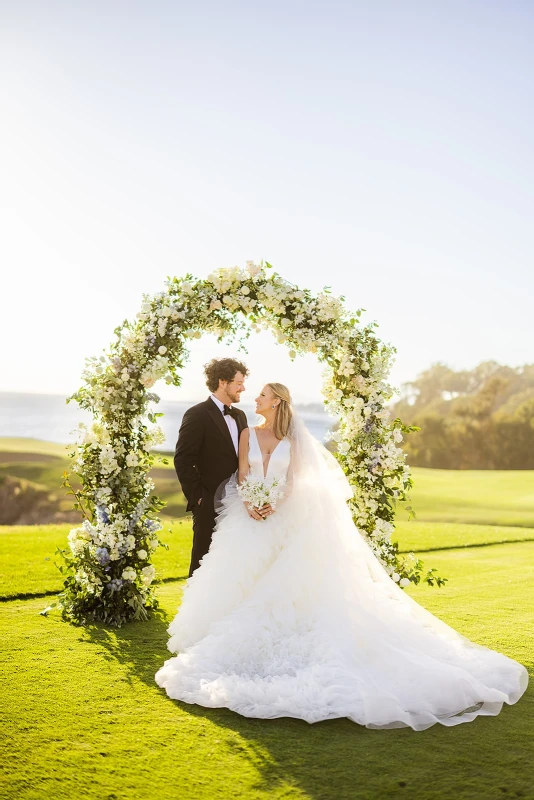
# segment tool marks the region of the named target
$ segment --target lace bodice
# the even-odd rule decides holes
[[[266,475],[263,474],[263,459],[255,428],[251,426],[249,438],[249,457],[250,475],[261,479],[284,478],[286,477],[290,461],[290,440],[286,437],[279,442],[273,451],[268,462]]]

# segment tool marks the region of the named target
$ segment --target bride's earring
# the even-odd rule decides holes
[[[272,405],[273,410],[275,407],[275,405]]]

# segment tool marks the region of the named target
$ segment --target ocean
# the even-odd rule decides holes
[[[66,404],[64,396],[9,392],[0,392],[0,437],[18,437],[31,438],[65,444],[73,440],[72,432],[79,422],[89,423],[91,419],[90,415],[78,407],[74,401]],[[183,415],[194,402],[170,401],[161,400],[153,409],[164,414],[158,421],[166,436],[165,444],[157,449],[174,450],[179,429]],[[320,441],[324,441],[327,432],[335,423],[335,419],[328,415],[318,403],[307,406],[296,405],[296,409],[312,434]],[[251,425],[256,424],[262,419],[255,414],[254,408],[243,403],[238,406],[244,410]]]

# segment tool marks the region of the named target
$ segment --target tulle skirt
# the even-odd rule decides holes
[[[437,723],[450,726],[473,720],[480,715],[497,715],[505,704],[515,704],[527,688],[528,675],[524,666],[504,655],[468,640],[418,604],[392,581],[354,525],[348,508],[342,503],[325,515],[307,492],[297,490],[263,523],[251,519],[236,494],[226,498],[214,532],[211,548],[187,583],[179,611],[169,627],[168,649],[177,655],[168,659],[154,677],[170,698],[211,708],[225,707],[249,718],[297,717],[311,723],[343,716],[370,729],[408,727],[421,731]]]

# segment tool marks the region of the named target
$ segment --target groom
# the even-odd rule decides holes
[[[189,574],[191,576],[202,558],[209,550],[215,522],[214,495],[219,485],[233,474],[238,469],[238,447],[240,434],[248,425],[245,413],[231,404],[239,402],[241,393],[245,390],[244,382],[249,370],[243,363],[229,358],[211,359],[205,366],[206,383],[212,394],[207,400],[190,408],[185,412],[180,428],[174,459],[175,469],[187,502],[187,511],[193,511],[193,544]]]

